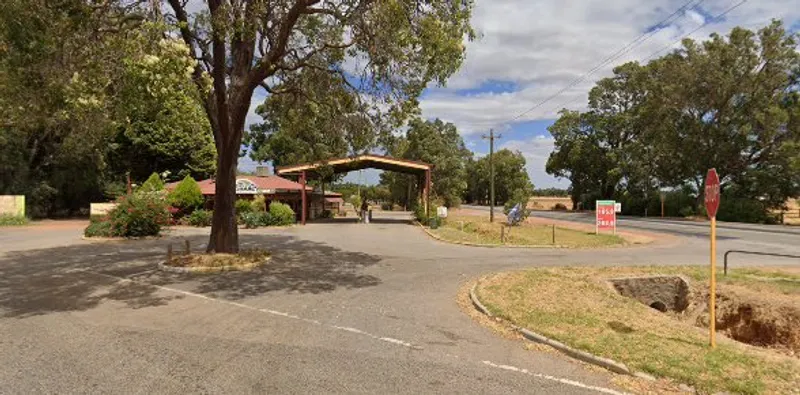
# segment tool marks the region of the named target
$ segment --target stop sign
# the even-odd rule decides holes
[[[720,199],[720,181],[716,170],[713,168],[707,171],[705,183],[705,207],[709,218],[712,218],[716,216],[718,210]]]

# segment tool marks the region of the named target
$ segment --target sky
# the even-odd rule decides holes
[[[641,61],[664,54],[679,45],[678,41],[686,36],[700,41],[713,33],[727,34],[735,25],[755,30],[769,23],[773,18],[782,20],[790,30],[800,31],[800,9],[796,0],[655,0],[476,0],[471,22],[479,37],[466,43],[466,59],[460,70],[450,78],[445,87],[429,87],[420,99],[423,118],[437,118],[456,124],[468,148],[480,155],[488,154],[488,142],[480,137],[492,128],[503,136],[497,141],[497,149],[507,148],[520,151],[526,158],[529,175],[536,188],[569,187],[568,180],[554,178],[545,172],[546,161],[553,148],[553,139],[547,131],[561,108],[585,110],[588,92],[597,80],[610,76],[614,67],[628,61]],[[365,171],[360,174],[349,174],[346,180],[377,184],[379,171]],[[265,99],[265,92],[256,92],[248,122],[256,122],[260,119],[252,110]],[[243,157],[240,168],[251,169],[255,164]],[[604,64],[604,60],[615,54],[619,56]]]

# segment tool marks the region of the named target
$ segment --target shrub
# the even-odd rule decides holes
[[[380,207],[381,207],[382,210],[387,211],[392,211],[393,209],[393,204],[391,203],[382,203]]]
[[[278,202],[273,202],[270,204],[269,213],[271,214],[273,225],[281,226],[295,223],[296,218],[295,213],[288,205]]]
[[[518,189],[514,191],[510,199],[505,203],[504,208],[504,214],[508,215],[513,208],[517,205],[519,205],[521,210],[521,216],[518,217],[520,223],[523,221],[530,215],[530,211],[527,207],[528,202],[530,198],[530,189]]]
[[[427,217],[425,213],[425,208],[423,204],[419,203],[414,207],[414,215],[415,219],[424,225],[427,224]]]
[[[213,216],[213,212],[208,210],[200,209],[192,212],[187,218],[187,223],[191,226],[200,227],[204,227],[211,226]]]
[[[266,208],[266,204],[265,197],[262,195],[257,195],[250,203],[252,212],[263,213],[267,211]]]
[[[244,199],[240,199],[236,200],[235,205],[236,214],[240,217],[244,214],[252,211],[251,202],[250,200]]]
[[[164,183],[161,178],[157,173],[152,173],[146,181],[138,188],[137,192],[149,192],[164,191]]]
[[[162,227],[169,222],[170,216],[165,199],[161,196],[145,193],[136,193],[129,196],[120,197],[117,201],[117,206],[109,212],[109,220],[113,235],[123,237],[132,237],[155,236],[159,234]]]
[[[553,210],[560,211],[566,211],[568,210],[566,206],[562,203],[558,203],[554,206]]]
[[[246,228],[251,229],[257,228],[261,226],[271,226],[274,222],[271,214],[266,212],[247,212],[242,215],[241,219]]]
[[[107,219],[91,221],[89,225],[85,228],[84,232],[84,236],[89,237],[113,237],[111,222]]]
[[[184,213],[187,213],[192,211],[203,203],[203,196],[199,186],[195,180],[191,176],[187,176],[168,194],[167,201],[173,206],[179,209]]]
[[[334,217],[334,213],[330,210],[323,210],[321,214],[321,218],[326,219],[332,218]]]
[[[685,206],[679,210],[679,214],[683,217],[689,217],[694,215],[695,211],[693,207],[691,206]]]
[[[0,214],[0,226],[11,226],[24,225],[28,223],[27,217],[23,216],[19,216],[8,214]]]

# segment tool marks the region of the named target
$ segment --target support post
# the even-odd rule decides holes
[[[427,216],[431,216],[430,209],[430,201],[431,179],[431,170],[427,169],[425,172],[425,182],[424,191],[425,211]]]
[[[710,344],[711,348],[715,348],[716,344],[716,335],[715,331],[716,317],[715,305],[716,295],[716,218],[714,215],[711,219],[711,235],[710,278],[709,303],[709,330]]]
[[[495,191],[495,172],[493,159],[494,149],[494,141],[502,136],[494,133],[493,129],[490,129],[490,132],[488,136],[485,135],[481,137],[490,141],[489,154],[490,178],[490,222],[494,222]]]
[[[306,224],[307,212],[307,203],[306,180],[306,172],[302,170],[300,177],[300,183],[302,187],[301,196],[301,224],[304,225]]]

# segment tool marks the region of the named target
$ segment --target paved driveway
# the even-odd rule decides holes
[[[542,265],[674,263],[704,262],[703,247],[679,238],[659,246],[597,251],[538,250],[512,250],[463,247],[435,242],[395,215],[370,225],[331,223],[286,229],[242,231],[242,245],[268,248],[275,253],[270,264],[254,272],[196,276],[167,274],[154,270],[155,263],[163,257],[167,243],[189,239],[197,250],[205,245],[208,230],[182,229],[161,240],[100,243],[76,242],[63,246],[71,231],[40,234],[29,230],[0,230],[0,240],[20,240],[16,247],[3,243],[0,259],[0,393],[58,392],[217,393],[307,393],[311,392],[366,393],[589,393],[613,390],[612,374],[583,366],[557,354],[526,351],[522,341],[503,339],[465,315],[454,299],[463,283],[487,272]],[[39,248],[29,239],[38,237],[59,241]]]

